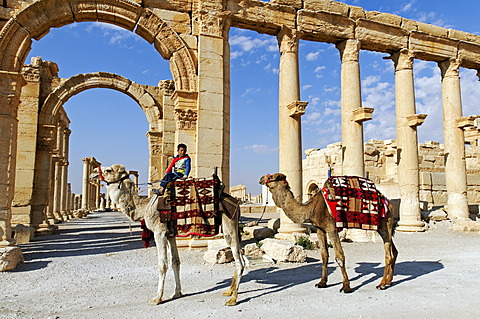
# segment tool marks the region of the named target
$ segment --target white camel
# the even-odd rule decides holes
[[[99,178],[107,183],[107,192],[111,199],[112,203],[116,204],[131,220],[138,221],[144,218],[146,226],[154,233],[154,238],[158,252],[159,280],[157,294],[149,303],[155,305],[162,303],[163,299],[164,283],[168,265],[168,247],[170,247],[172,265],[175,281],[175,292],[171,299],[182,297],[180,277],[180,261],[175,236],[172,231],[165,222],[161,222],[160,215],[157,210],[157,202],[158,196],[154,195],[147,199],[139,197],[136,193],[133,181],[130,178],[123,165],[116,164],[109,167],[105,167],[97,168],[95,172],[91,175],[91,178]],[[244,269],[244,262],[241,253],[239,230],[239,212],[231,219],[222,213],[222,223],[223,233],[227,244],[231,247],[236,266],[232,282],[228,290],[223,293],[226,296],[231,296],[224,305],[231,306],[237,304],[238,290],[240,282]]]

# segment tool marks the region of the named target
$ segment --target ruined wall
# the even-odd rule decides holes
[[[445,205],[447,201],[447,194],[445,174],[445,155],[443,145],[438,142],[428,141],[419,145],[420,200],[427,203],[421,209],[428,209],[432,207]],[[368,177],[391,199],[399,198],[397,167],[397,149],[396,140],[371,140],[365,144],[365,164]],[[341,172],[341,143],[333,143],[322,149],[310,149],[306,151],[306,158],[303,162],[304,191],[306,199],[313,189],[312,185],[322,186],[328,175],[329,168],[331,168],[331,175],[335,175]],[[480,146],[475,142],[466,147],[467,179],[468,192],[467,197],[469,204],[480,204]],[[478,141],[478,137],[473,140]]]

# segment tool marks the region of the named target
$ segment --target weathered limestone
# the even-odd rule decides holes
[[[278,262],[305,262],[307,256],[305,251],[303,247],[294,244],[290,241],[286,240],[266,239],[262,241],[261,249],[269,256],[273,259]]]
[[[289,181],[291,189],[295,197],[302,198],[302,163],[301,152],[302,148],[301,139],[301,116],[305,111],[306,103],[300,101],[300,88],[298,58],[299,33],[295,30],[283,28],[277,36],[280,53],[279,90],[279,170],[286,175]],[[302,225],[294,223],[281,210],[281,225],[276,236],[280,238],[294,232],[304,232],[305,230]]]
[[[442,76],[442,101],[444,134],[445,156],[445,164],[446,186],[448,193],[448,213],[450,218],[469,218],[468,210],[466,172],[465,153],[465,142],[464,133],[457,120],[462,117],[462,108],[459,71],[460,61],[452,59],[439,63]]]
[[[15,246],[11,247],[0,247],[0,272],[12,270],[20,263],[23,263],[24,261],[23,255],[21,249],[18,247]]]
[[[397,149],[398,181],[400,192],[401,200],[399,213],[400,217],[396,230],[401,231],[424,231],[424,223],[421,219],[419,200],[419,172],[417,126],[423,122],[424,116],[420,117],[416,114],[413,67],[414,55],[406,50],[404,50],[391,55],[395,65],[396,110]],[[412,123],[411,119],[421,119],[423,120]]]

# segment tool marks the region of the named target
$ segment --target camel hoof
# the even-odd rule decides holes
[[[385,285],[381,285],[381,284],[375,287],[380,290],[384,290],[388,287]]]
[[[176,299],[182,297],[182,293],[175,293],[172,297],[171,299]]]
[[[229,299],[229,300],[225,302],[225,306],[233,306],[237,305],[237,303],[236,298],[233,298]]]
[[[323,282],[320,282],[314,285],[316,286],[314,287],[319,288],[326,288],[327,286],[327,284]]]
[[[224,294],[221,295],[226,296],[231,296],[232,295],[232,291],[229,290],[222,293]]]
[[[162,303],[162,299],[160,297],[156,297],[154,298],[149,301],[149,305],[150,305],[154,306],[159,304]]]
[[[352,291],[353,290],[349,287],[342,287],[340,290],[340,292],[347,293],[351,293]]]

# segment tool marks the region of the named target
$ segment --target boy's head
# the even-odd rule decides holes
[[[183,156],[187,153],[187,146],[185,144],[181,143],[182,144],[178,144],[177,149],[178,155]]]

